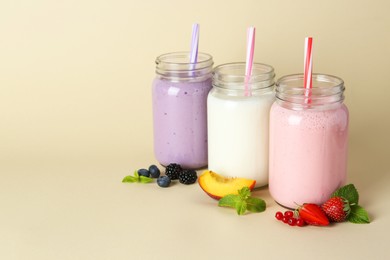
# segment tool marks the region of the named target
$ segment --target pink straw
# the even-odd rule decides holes
[[[311,99],[312,81],[312,41],[313,41],[312,37],[306,37],[305,40],[304,61],[304,82],[305,94],[306,100],[305,98],[305,103],[311,103]]]
[[[197,61],[198,54],[199,36],[199,24],[195,23],[194,22],[192,29],[192,36],[190,54],[190,63],[196,63]]]
[[[253,60],[254,56],[255,38],[255,27],[249,27],[247,30],[247,45],[246,60],[245,79],[245,96],[251,96],[251,90],[249,85],[250,77],[252,76]]]

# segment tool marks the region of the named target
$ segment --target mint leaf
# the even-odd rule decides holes
[[[358,205],[355,205],[351,206],[351,211],[347,219],[350,222],[357,224],[363,224],[370,223],[370,222],[367,211],[362,207]]]
[[[242,189],[238,190],[238,193],[241,199],[244,200],[245,200],[250,197],[251,193],[249,187],[243,187]]]
[[[243,187],[242,189],[238,190],[238,195],[232,194],[227,195],[220,199],[217,206],[231,207],[236,209],[238,215],[243,215],[248,210],[252,212],[261,212],[265,210],[266,206],[266,205],[265,201],[259,198],[251,197],[251,193],[249,188],[247,187]]]
[[[247,206],[247,210],[251,211],[252,212],[261,212],[265,211],[266,207],[266,205],[265,201],[259,198],[251,197],[250,197],[246,199]]]
[[[230,207],[235,208],[237,202],[241,201],[240,197],[239,195],[229,194],[231,195],[227,195],[220,199],[218,203],[218,206],[226,207]]]
[[[153,181],[153,179],[149,177],[143,176],[139,176],[139,182],[144,183],[149,183]]]
[[[246,201],[239,200],[236,204],[236,206],[235,204],[236,210],[238,215],[242,215],[245,214],[245,213],[247,209],[247,205]]]
[[[135,176],[130,176],[130,175],[123,178],[122,182],[127,182],[134,183],[136,182],[147,183],[152,181],[152,178],[147,177],[143,176],[139,176],[137,170],[135,170],[133,175]]]
[[[124,177],[122,181],[124,183],[129,182],[127,183],[131,183],[138,182],[138,178],[129,175],[129,176]]]
[[[333,193],[331,197],[337,197],[335,196],[342,197],[348,200],[351,205],[358,204],[359,199],[359,195],[357,190],[353,184],[349,184],[340,188]]]

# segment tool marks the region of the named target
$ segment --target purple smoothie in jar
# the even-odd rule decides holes
[[[198,53],[198,59],[196,63],[190,63],[190,59],[189,52],[176,52],[161,55],[156,60],[156,77],[153,82],[152,88],[153,104],[154,142],[154,150],[155,156],[159,163],[165,166],[171,163],[179,163],[183,168],[192,169],[197,169],[207,166],[207,149],[208,145],[207,140],[207,96],[212,86],[211,75],[213,62],[212,57],[208,54],[202,53]]]

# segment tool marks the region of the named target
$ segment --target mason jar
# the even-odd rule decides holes
[[[270,137],[269,190],[276,202],[288,208],[294,208],[305,203],[323,204],[337,188],[345,184],[347,175],[347,148],[349,113],[344,101],[344,83],[342,79],[334,76],[322,74],[313,74],[312,79],[313,89],[306,90],[303,86],[303,74],[283,76],[276,82],[276,100],[271,109],[270,116]]]
[[[269,118],[270,107],[274,101],[274,69],[269,65],[258,63],[253,63],[253,68],[252,75],[246,84],[245,69],[245,63],[231,63],[218,66],[214,69],[213,76],[213,87],[208,96],[208,130],[209,142],[208,146],[209,158],[209,170],[228,177],[241,177],[256,180],[256,187],[265,186],[268,182]]]
[[[190,63],[190,52],[175,52],[162,55],[156,58],[156,76],[152,85],[153,113],[154,143],[154,151],[157,161],[164,166],[173,163],[179,163],[183,168],[192,169],[197,169],[207,166],[207,145],[208,141],[207,134],[207,96],[212,86],[211,73],[212,72],[213,60],[211,55],[204,53],[198,53],[198,58],[196,63]]]

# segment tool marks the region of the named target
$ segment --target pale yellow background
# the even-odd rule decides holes
[[[390,166],[389,161],[390,101],[390,6],[387,0],[362,1],[358,0],[299,1],[263,0],[243,1],[178,1],[73,0],[67,1],[31,0],[1,0],[0,8],[0,259],[249,259],[310,259],[340,259],[344,257],[355,259],[389,259],[388,235],[390,228]],[[121,179],[135,169],[155,163],[152,146],[151,82],[154,76],[154,60],[159,54],[189,49],[192,22],[200,23],[200,50],[212,54],[216,64],[245,60],[246,27],[252,25],[257,27],[255,60],[275,66],[277,77],[302,71],[304,36],[314,36],[314,71],[336,75],[344,79],[346,87],[346,101],[351,113],[350,126],[349,181],[354,183],[360,191],[362,205],[369,211],[373,222],[368,225],[339,224],[326,228],[310,227],[292,228],[273,219],[275,212],[283,209],[274,203],[266,187],[253,193],[267,200],[268,208],[264,213],[237,216],[233,210],[220,208],[196,186],[175,185],[168,189],[161,189],[154,185],[121,184]]]

